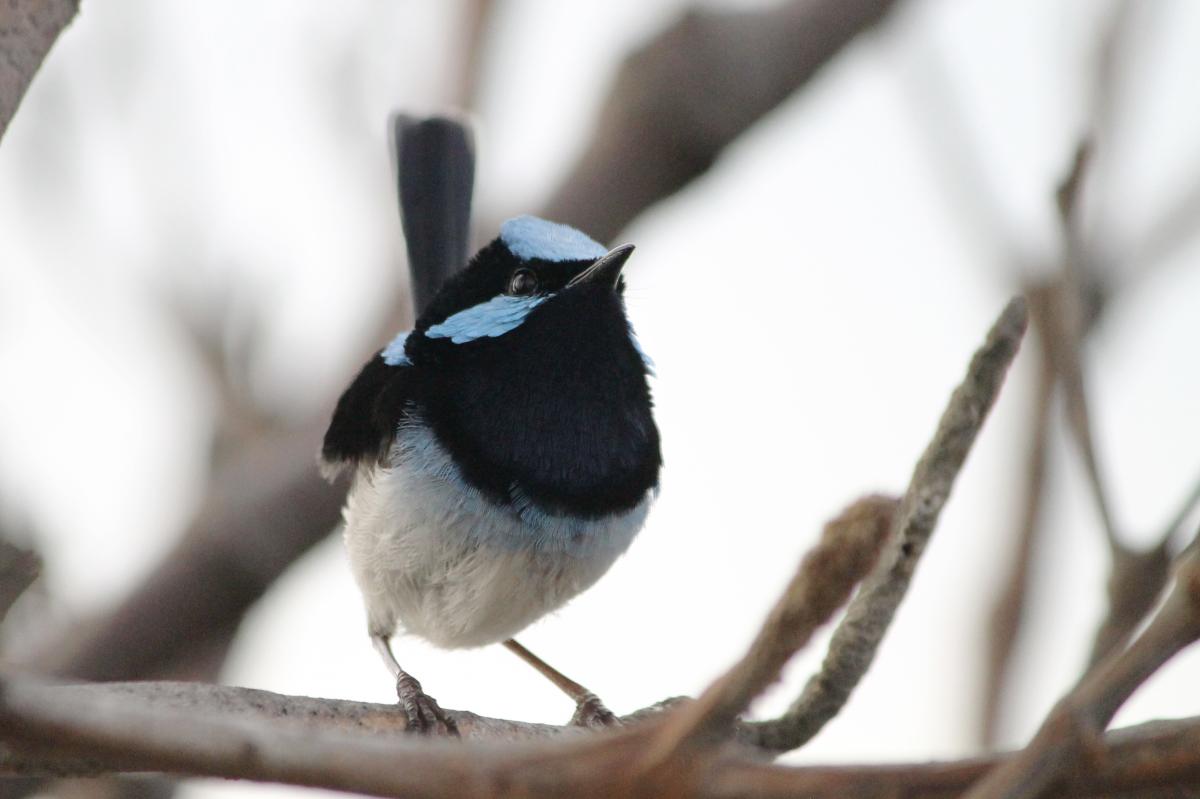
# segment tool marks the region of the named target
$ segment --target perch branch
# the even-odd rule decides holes
[[[751,743],[771,751],[787,751],[803,745],[837,714],[871,664],[878,647],[906,593],[917,564],[934,529],[953,484],[994,401],[1026,330],[1027,316],[1025,300],[1017,297],[1007,305],[970,363],[965,379],[952,395],[931,442],[917,464],[898,513],[897,530],[875,571],[867,578],[835,632],[820,671],[810,679],[799,699],[778,719],[753,725]]]
[[[12,676],[0,683],[0,774],[73,776],[152,771],[260,780],[407,797],[604,796],[607,776],[601,769],[617,757],[632,758],[646,737],[635,727],[612,736],[594,736],[541,725],[518,725],[516,735],[501,722],[456,712],[466,736],[461,745],[411,738],[402,733],[404,721],[395,706],[284,696],[261,691],[186,683],[55,685]],[[693,793],[697,797],[767,799],[893,796],[954,797],[1012,755],[925,764],[780,767],[710,751],[712,766]],[[1124,799],[1165,795],[1161,791],[1193,785],[1200,776],[1200,717],[1144,724],[1110,733],[1097,741],[1100,761],[1062,785],[1061,797],[1112,797],[1117,790]]]
[[[29,86],[49,51],[60,34],[73,19],[78,11],[78,0],[10,0],[0,5],[0,138],[1,140]]]

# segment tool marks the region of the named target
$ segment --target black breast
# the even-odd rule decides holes
[[[608,288],[571,289],[538,307],[521,326],[501,337],[455,345],[445,341],[445,355],[428,376],[420,403],[422,412],[461,468],[467,481],[501,504],[527,499],[548,512],[601,516],[633,508],[657,482],[661,456],[644,366],[630,339],[620,298]]]

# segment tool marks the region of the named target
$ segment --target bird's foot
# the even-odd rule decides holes
[[[570,722],[571,726],[578,726],[593,729],[600,729],[621,726],[622,723],[618,717],[610,711],[596,695],[589,692],[578,701],[576,710]]]
[[[433,698],[424,693],[419,681],[402,671],[396,679],[396,690],[400,705],[407,717],[407,729],[412,732],[424,735],[434,734],[451,737],[459,737],[459,732],[455,721],[443,710]]]

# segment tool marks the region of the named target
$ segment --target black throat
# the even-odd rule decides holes
[[[419,405],[441,444],[445,446],[469,483],[502,505],[529,502],[550,513],[599,517],[632,509],[657,485],[661,454],[644,364],[631,341],[620,297],[610,287],[590,286],[570,289],[537,307],[521,326],[502,336],[455,345],[447,341],[438,342],[437,367],[429,372]]]

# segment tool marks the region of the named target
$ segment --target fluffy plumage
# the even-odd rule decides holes
[[[352,567],[366,600],[371,633],[387,637],[397,626],[443,646],[475,646],[505,639],[594,583],[627,548],[643,522],[657,485],[661,456],[646,377],[651,363],[637,343],[625,315],[621,283],[583,280],[567,285],[606,251],[578,230],[523,216],[502,226],[502,234],[445,284],[409,333],[399,335],[369,362],[339,400],[321,452],[328,471],[356,467],[346,511],[346,538]],[[516,296],[509,291],[517,270],[533,271],[536,290]]]
[[[396,440],[391,459],[397,466],[359,469],[347,503],[345,537],[352,570],[367,603],[369,633],[388,637],[398,627],[444,648],[480,646],[506,639],[592,585],[628,547],[645,518],[651,500],[649,495],[634,509],[594,521],[501,507],[465,483],[446,451],[440,447],[426,426],[406,423]]]

